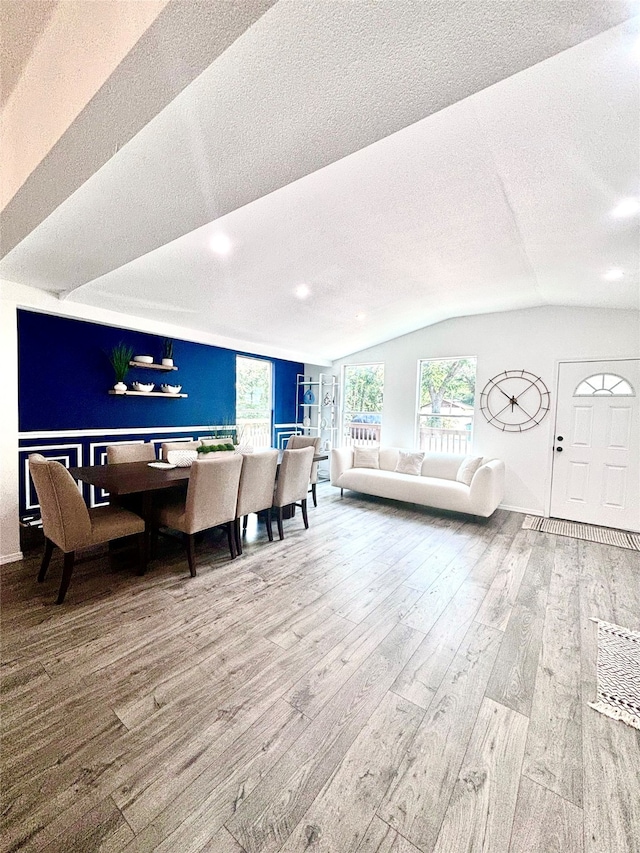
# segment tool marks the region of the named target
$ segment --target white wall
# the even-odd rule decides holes
[[[10,562],[21,558],[18,521],[18,397],[16,305],[14,300],[8,299],[4,287],[0,291],[0,363],[3,367],[3,390],[2,413],[0,420],[0,563]]]
[[[502,458],[507,465],[507,482],[503,507],[539,514],[547,514],[551,470],[557,363],[562,360],[640,357],[640,316],[637,312],[594,309],[547,307],[453,319],[423,329],[357,353],[333,363],[333,373],[340,373],[344,364],[378,361],[385,363],[384,409],[381,439],[384,444],[413,448],[416,441],[417,362],[422,358],[477,356],[477,385],[474,442],[474,450],[479,454]],[[540,425],[524,433],[503,433],[487,423],[479,410],[480,391],[491,377],[505,369],[524,369],[541,376],[551,393],[551,411]]]

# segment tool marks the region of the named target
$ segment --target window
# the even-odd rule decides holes
[[[476,357],[460,357],[453,359],[432,359],[419,361],[419,379],[417,425],[419,449],[427,451],[465,454],[470,451],[473,431],[476,373]]]
[[[597,374],[587,378],[580,383],[574,392],[574,396],[634,396],[633,389],[627,381],[618,375],[610,374]]]
[[[359,444],[371,444],[380,442],[380,435],[383,403],[384,363],[350,365],[344,366],[344,391],[343,396],[344,404],[342,424],[342,445]]]
[[[236,356],[236,419],[238,439],[240,443],[251,445],[256,448],[267,448],[271,446],[272,420],[272,362],[268,360]]]

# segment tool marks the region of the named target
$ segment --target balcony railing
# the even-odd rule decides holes
[[[426,451],[467,455],[471,452],[472,434],[472,423],[469,415],[459,416],[448,415],[437,419],[436,423],[446,423],[448,426],[429,426],[434,420],[434,415],[421,415],[419,431],[419,449]],[[379,444],[380,440],[381,423],[363,423],[359,421],[353,421],[346,417],[341,441],[343,446]],[[459,425],[455,429],[449,424],[459,418]]]
[[[471,449],[472,435],[471,423],[468,427],[458,428],[429,426],[424,422],[428,419],[424,416],[420,416],[419,435],[419,449],[430,452],[436,452],[460,454],[469,454]],[[428,416],[431,421],[434,416]]]
[[[271,433],[271,423],[269,419],[237,419],[237,434],[241,443],[245,445],[252,445],[255,449],[262,448],[267,448],[271,447],[272,440]]]
[[[360,445],[369,445],[379,443],[380,439],[381,423],[366,423],[351,420],[349,416],[345,415],[342,443],[343,446]],[[381,413],[370,413],[380,417]]]

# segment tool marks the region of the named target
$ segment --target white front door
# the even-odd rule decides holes
[[[620,529],[640,531],[640,359],[599,362],[561,363],[559,369],[550,516]]]

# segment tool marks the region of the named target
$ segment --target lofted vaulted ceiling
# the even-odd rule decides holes
[[[332,359],[449,317],[543,305],[639,308],[639,218],[619,219],[610,213],[621,198],[638,195],[640,75],[638,2],[443,0],[202,2],[175,1],[161,5],[157,16],[2,210],[0,277],[54,292],[64,299],[164,321],[268,349],[269,345],[308,361]],[[222,256],[210,248],[217,234],[228,238],[230,250]],[[624,272],[619,281],[605,281],[602,276],[614,266]],[[293,293],[305,283],[310,293],[303,301]]]

